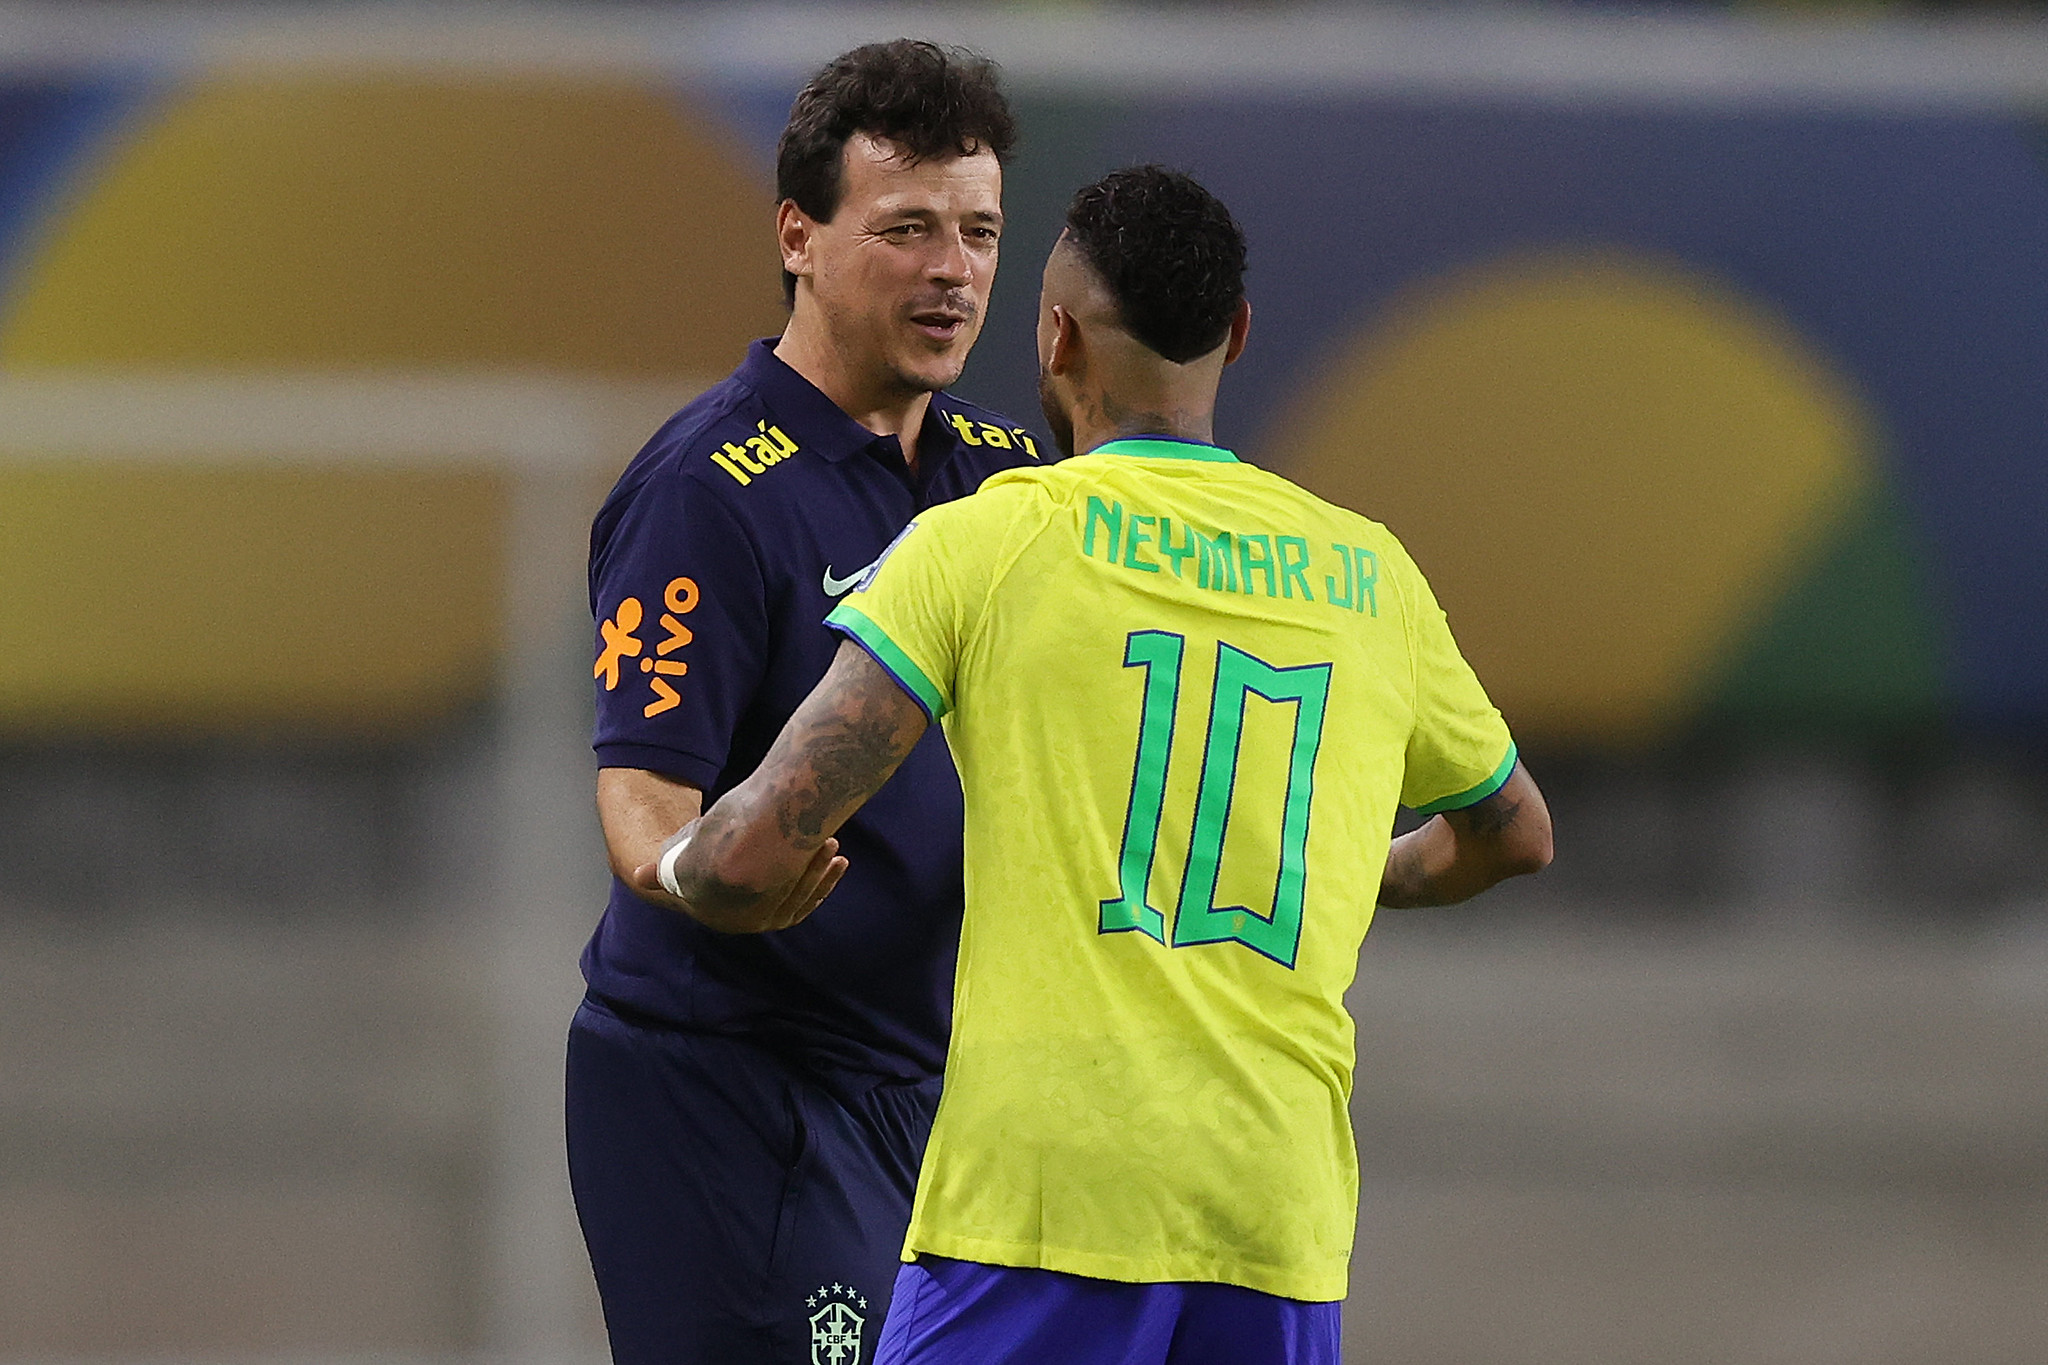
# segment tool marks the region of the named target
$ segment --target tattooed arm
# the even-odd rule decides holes
[[[1505,784],[1493,795],[1466,808],[1437,815],[1417,829],[1392,841],[1382,881],[1378,904],[1389,907],[1410,907],[1454,904],[1467,899],[1509,877],[1540,871],[1552,860],[1552,835],[1549,811],[1533,779],[1518,763]]]
[[[756,771],[665,844],[663,854],[679,846],[672,871],[682,909],[709,928],[733,934],[786,928],[808,916],[836,884],[847,865],[832,834],[889,778],[929,725],[923,710],[860,646],[843,642],[827,674],[793,715]],[[630,882],[643,894],[666,905],[678,900],[663,889],[658,860],[636,869]]]

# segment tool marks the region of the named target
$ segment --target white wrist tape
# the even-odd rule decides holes
[[[659,858],[657,868],[659,881],[664,890],[679,899],[684,898],[676,876],[676,865],[690,842],[687,838],[678,841],[666,849]]]

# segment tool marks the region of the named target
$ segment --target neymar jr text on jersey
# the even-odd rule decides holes
[[[1339,543],[1313,550],[1307,537],[1293,534],[1199,529],[1164,516],[1144,514],[1090,495],[1083,527],[1082,554],[1137,572],[1158,573],[1170,570],[1178,579],[1191,576],[1199,589],[1250,594],[1261,588],[1268,597],[1296,598],[1377,616],[1378,559],[1371,549]],[[1310,588],[1314,576],[1321,577],[1321,597]]]

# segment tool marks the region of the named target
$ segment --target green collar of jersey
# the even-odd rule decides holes
[[[1139,437],[1114,440],[1094,448],[1088,454],[1107,454],[1147,458],[1165,458],[1217,462],[1238,462],[1238,458],[1232,451],[1215,445],[1171,438],[1153,437]]]

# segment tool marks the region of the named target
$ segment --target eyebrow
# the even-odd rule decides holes
[[[935,219],[941,216],[939,211],[927,205],[889,207],[879,205],[879,216],[886,218],[903,219]],[[977,209],[970,211],[964,215],[967,220],[975,222],[1002,224],[1005,220],[1000,210]]]

